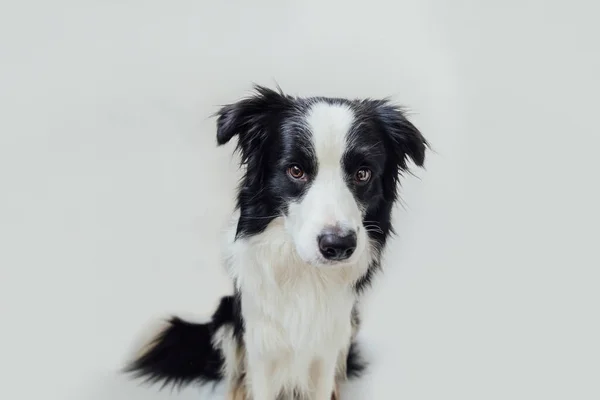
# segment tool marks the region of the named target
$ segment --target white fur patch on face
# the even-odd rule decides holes
[[[319,247],[318,237],[327,231],[334,231],[341,235],[356,235],[356,249],[351,257],[343,262],[352,262],[358,258],[367,246],[367,237],[362,225],[363,214],[350,189],[343,169],[342,160],[348,144],[347,137],[355,121],[355,115],[352,109],[345,105],[320,102],[314,104],[306,114],[304,123],[311,133],[311,139],[317,162],[317,175],[312,177],[309,189],[299,202],[290,204],[285,226],[293,237],[299,255],[307,263],[319,265],[333,263],[324,257]]]
[[[309,129],[312,134],[313,142],[319,164],[319,168],[330,167],[341,169],[341,160],[346,147],[347,135],[354,123],[355,115],[353,111],[346,105],[337,105],[321,102],[312,106],[305,118],[306,123]]]

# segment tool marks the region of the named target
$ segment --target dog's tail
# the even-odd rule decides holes
[[[125,371],[150,383],[162,383],[163,387],[171,385],[178,387],[186,386],[192,383],[216,383],[223,379],[223,370],[224,359],[220,349],[216,348],[214,344],[214,336],[218,329],[226,324],[233,323],[233,316],[234,300],[233,296],[227,296],[222,298],[218,308],[210,322],[202,324],[188,322],[176,317],[171,318],[163,330],[151,340],[138,357],[125,367]]]

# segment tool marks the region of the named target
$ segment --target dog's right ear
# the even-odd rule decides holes
[[[241,152],[243,160],[247,160],[250,154],[259,150],[268,137],[272,128],[271,122],[289,103],[289,98],[279,92],[260,86],[255,86],[253,95],[235,103],[223,106],[217,113],[217,144],[222,145],[228,143],[234,136],[238,135],[238,142],[237,147]]]

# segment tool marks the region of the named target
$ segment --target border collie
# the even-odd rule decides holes
[[[210,322],[197,325],[174,317],[127,368],[129,372],[153,382],[178,385],[225,381],[229,400],[313,399],[318,400],[339,399],[339,384],[360,372],[364,366],[357,354],[355,340],[359,325],[357,306],[360,296],[380,267],[380,259],[387,240],[392,233],[391,216],[402,174],[408,170],[409,158],[416,166],[423,166],[428,143],[400,108],[386,100],[329,98],[325,97],[298,98],[257,85],[251,96],[223,107],[217,113],[217,144],[224,145],[235,136],[244,174],[237,191],[237,203],[225,247],[225,265],[234,285],[234,294],[222,299]]]

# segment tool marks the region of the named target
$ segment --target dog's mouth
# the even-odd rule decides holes
[[[310,264],[315,267],[319,268],[323,268],[340,269],[346,268],[356,264],[362,257],[365,249],[360,247],[354,250],[351,256],[347,258],[343,259],[330,259],[326,258],[319,254],[312,260],[308,262]]]

